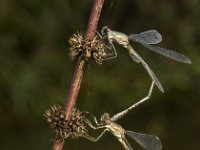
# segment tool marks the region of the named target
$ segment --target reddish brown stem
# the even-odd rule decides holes
[[[79,91],[83,76],[84,71],[85,61],[80,58],[79,57],[75,70],[70,88],[68,94],[66,101],[65,107],[65,111],[66,119],[70,120],[72,116],[72,112],[75,105],[76,101]],[[91,13],[88,24],[87,31],[85,37],[86,38],[90,38],[94,37],[100,15],[104,1],[105,0],[94,0],[93,3]],[[64,144],[64,140],[60,140],[56,137],[53,145],[52,150],[62,150]]]
[[[91,14],[89,20],[87,29],[86,38],[92,38],[95,34],[95,30],[96,32],[98,22],[103,5],[104,1],[105,0],[94,0],[93,2],[93,6],[91,12]]]
[[[60,141],[62,140],[57,139],[57,137],[56,137],[53,145],[52,150],[62,150],[64,144],[64,140]]]
[[[67,121],[68,120],[70,120],[72,115],[71,115],[76,102],[76,101],[80,87],[81,84],[84,71],[85,60],[83,60],[80,58],[79,57],[77,64],[77,66],[76,66],[73,78],[70,89],[68,95],[66,102],[65,109],[65,113]]]

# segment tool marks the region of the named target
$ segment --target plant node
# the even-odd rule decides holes
[[[54,128],[57,135],[60,139],[65,139],[69,137],[73,138],[77,138],[81,136],[87,132],[86,125],[85,127],[84,121],[84,117],[81,111],[78,110],[74,108],[72,116],[72,119],[70,120],[64,119],[66,118],[65,115],[64,110],[59,105],[55,105],[50,108],[52,109],[46,110],[44,116],[46,117],[47,121],[50,125],[53,129]]]
[[[69,43],[71,47],[69,49],[69,56],[71,60],[73,60],[80,56],[82,56],[85,60],[89,60],[92,56],[96,63],[101,64],[102,64],[103,58],[107,55],[105,51],[106,51],[106,47],[102,39],[97,36],[97,35],[90,39],[86,38],[83,37],[81,33],[77,32],[77,34],[73,34],[70,38],[68,42]]]

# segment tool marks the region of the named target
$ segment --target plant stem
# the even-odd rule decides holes
[[[74,108],[76,101],[79,91],[82,80],[83,74],[84,72],[85,60],[83,60],[82,61],[81,56],[78,60],[75,70],[72,81],[68,94],[68,96],[66,100],[65,109],[65,115],[67,120],[70,120],[72,115],[72,112]]]
[[[79,91],[83,76],[85,63],[86,63],[85,60],[81,59],[81,57],[79,57],[74,73],[70,88],[68,94],[65,105],[65,111],[66,119],[69,120],[70,120],[72,116],[72,112],[75,105],[76,101]],[[91,13],[88,24],[86,33],[85,38],[89,38],[89,39],[94,37],[100,15],[104,1],[105,0],[93,0],[93,3]],[[61,140],[56,137],[55,138],[54,143],[52,149],[53,150],[63,150],[64,140]]]
[[[91,14],[89,20],[87,29],[86,38],[90,38],[94,37],[97,27],[99,19],[101,12],[103,6],[104,0],[94,0],[93,2],[93,6],[91,12]]]

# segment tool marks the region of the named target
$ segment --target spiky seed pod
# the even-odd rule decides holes
[[[65,135],[65,131],[67,127],[67,121],[65,119],[65,115],[63,110],[59,105],[55,105],[50,108],[52,109],[47,110],[44,115],[46,117],[47,121],[50,125],[51,127],[55,129],[56,133],[58,133],[59,136],[63,137]]]
[[[81,55],[83,50],[82,51],[83,47],[82,49],[83,45],[83,39],[84,39],[81,33],[77,32],[77,34],[73,34],[72,37],[71,36],[68,42],[69,43],[71,47],[69,49],[69,54],[68,54],[71,60],[73,60],[77,57]]]
[[[87,132],[86,125],[85,127],[84,120],[84,115],[78,110],[74,108],[72,115],[72,119],[70,120],[66,120],[65,114],[63,109],[58,105],[55,105],[50,108],[52,109],[47,110],[44,115],[46,117],[47,121],[50,125],[53,129],[54,128],[59,138],[60,137],[61,139],[65,139],[68,137],[76,138],[80,136],[81,136]]]
[[[83,47],[84,51],[84,55],[86,58],[90,58],[92,55],[93,57],[96,62],[96,63],[101,64],[102,64],[103,59],[106,55],[106,51],[105,53],[106,47],[102,39],[101,39],[97,36],[95,36],[91,39],[86,39],[85,38]]]
[[[73,113],[72,118],[69,122],[68,120],[68,131],[69,135],[73,138],[76,138],[85,134],[87,131],[84,120],[84,115],[79,111],[80,110],[74,109]]]
[[[101,64],[103,60],[104,57],[106,57],[106,48],[105,44],[102,39],[101,39],[97,36],[92,37],[94,38],[88,39],[85,38],[79,33],[75,34],[73,34],[71,38],[69,40],[69,44],[72,46],[69,49],[69,57],[73,60],[78,57],[82,55],[85,60],[88,60],[93,57],[96,62],[96,63]]]

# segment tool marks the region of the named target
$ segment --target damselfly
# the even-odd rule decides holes
[[[158,137],[157,136],[149,135],[150,134],[137,133],[132,131],[128,131],[124,130],[121,126],[115,123],[114,121],[116,121],[123,116],[130,110],[134,108],[139,105],[145,101],[150,98],[153,89],[154,83],[153,81],[151,87],[147,96],[138,102],[127,109],[115,115],[114,115],[111,119],[108,113],[104,113],[101,118],[100,122],[97,121],[96,117],[91,114],[90,114],[92,117],[95,124],[95,125],[90,122],[89,119],[85,119],[85,122],[93,129],[104,129],[102,133],[96,138],[90,136],[86,137],[88,139],[94,142],[96,142],[101,138],[103,134],[107,131],[113,134],[118,140],[122,145],[125,150],[133,150],[133,149],[127,140],[125,136],[126,135],[133,139],[146,150],[160,150],[162,149],[162,145]]]
[[[147,71],[150,76],[160,90],[160,91],[164,92],[163,88],[160,82],[154,73],[150,68],[148,65],[134,49],[130,44],[130,41],[136,42],[141,44],[148,49],[155,52],[175,60],[178,61],[189,64],[191,64],[191,60],[186,56],[177,52],[167,49],[154,46],[154,44],[157,44],[161,42],[162,41],[162,37],[160,33],[158,31],[154,30],[150,30],[142,32],[138,34],[133,34],[129,35],[129,36],[123,33],[115,31],[113,31],[107,27],[103,27],[101,33],[103,37],[101,38],[107,39],[109,44],[108,48],[110,45],[113,52],[111,55],[104,59],[111,59],[117,57],[117,53],[114,46],[113,42],[115,42],[127,49],[129,54],[134,61],[138,63],[141,63],[143,66]]]

